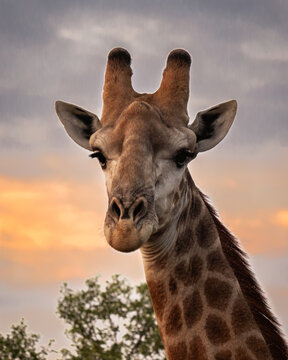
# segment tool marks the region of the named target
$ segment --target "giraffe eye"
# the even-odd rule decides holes
[[[175,164],[176,162],[176,166],[179,168],[183,167],[186,163],[194,158],[195,158],[196,155],[188,150],[189,149],[183,149],[179,150],[174,158]]]
[[[107,160],[105,156],[104,157],[103,153],[98,150],[89,155],[89,157],[93,158],[97,158],[102,168],[102,169],[106,169],[107,164]]]

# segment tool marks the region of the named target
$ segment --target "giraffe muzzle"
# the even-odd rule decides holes
[[[145,197],[141,196],[134,201],[129,203],[125,202],[119,198],[114,196],[111,200],[107,213],[105,222],[104,231],[106,239],[111,246],[118,251],[127,252],[133,251],[141,247],[151,236],[154,227],[152,222],[147,218],[148,210],[148,202]]]

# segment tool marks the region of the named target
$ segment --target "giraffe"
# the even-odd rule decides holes
[[[234,99],[198,113],[190,126],[187,110],[191,57],[184,49],[176,49],[169,54],[159,89],[151,94],[139,94],[133,88],[131,82],[131,55],[123,48],[114,48],[108,55],[103,92],[103,107],[101,122],[96,115],[75,105],[60,101],[55,104],[57,114],[70,137],[79,145],[92,152],[90,156],[98,159],[105,174],[108,197],[108,208],[105,220],[104,231],[107,242],[117,251],[128,252],[140,249],[143,260],[146,279],[166,355],[168,360],[276,360],[288,359],[287,346],[277,320],[272,313],[248,263],[245,254],[234,237],[221,222],[216,212],[206,197],[195,184],[186,165],[199,154],[214,147],[225,137],[236,115],[237,104]]]

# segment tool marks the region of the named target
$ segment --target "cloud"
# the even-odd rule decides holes
[[[285,230],[283,226],[275,225],[273,221],[274,215],[273,213],[261,213],[257,212],[253,217],[249,216],[236,216],[238,217],[229,216],[227,212],[223,214],[223,221],[232,232],[238,236],[245,250],[250,254],[268,254],[271,256],[278,256],[288,249],[287,236],[287,227]]]
[[[256,41],[256,40],[248,42],[243,42],[241,45],[241,49],[245,55],[254,59],[257,61],[263,61],[288,62],[288,50],[281,45],[284,40],[277,39],[277,36],[270,36],[270,39],[267,38],[267,34],[263,33],[261,41]],[[268,34],[269,36],[273,34]]]
[[[252,269],[253,269],[257,279],[258,279],[262,288],[264,289],[272,309],[278,317],[280,324],[284,324],[284,332],[287,333],[288,329],[288,315],[287,311],[288,291],[287,283],[288,255],[287,250],[282,252],[282,254],[277,256],[271,256],[271,253],[264,255],[255,255],[251,257]]]
[[[0,74],[1,78],[0,99],[1,110],[0,147],[5,148],[48,150],[53,146],[59,146],[61,136],[53,105],[57,98],[76,103],[97,113],[101,113],[101,93],[107,52],[114,46],[123,46],[132,51],[135,89],[141,91],[154,91],[158,87],[167,54],[174,47],[185,47],[193,54],[192,81],[192,94],[189,107],[192,118],[197,111],[231,97],[239,99],[239,116],[241,120],[233,144],[240,140],[246,144],[253,142],[256,147],[273,139],[277,142],[287,143],[286,101],[287,87],[283,74],[286,68],[285,40],[282,34],[286,33],[287,21],[283,15],[287,6],[282,2],[262,2],[260,7],[247,2],[221,1],[215,5],[207,1],[190,3],[185,1],[176,6],[172,1],[163,1],[143,3],[126,1],[120,3],[84,1],[81,7],[74,1],[49,2],[29,0],[20,5],[14,1],[1,3],[1,29]],[[31,141],[31,137],[37,138],[39,134],[43,141]],[[61,142],[64,149],[67,143]],[[47,136],[43,137],[44,128]]]
[[[68,281],[82,280],[101,274],[108,278],[117,273],[121,274],[135,281],[143,281],[144,277],[142,261],[138,252],[129,254],[118,253],[107,245],[103,247],[87,248],[69,245],[61,246],[52,246],[44,248],[38,247],[12,249],[2,245],[0,259],[1,283],[20,288],[31,288]]]
[[[281,255],[273,257],[267,254],[265,255],[256,255],[251,258],[252,266],[260,283],[264,289],[266,293],[269,300],[269,304],[272,305],[272,308],[279,317],[279,322],[284,325],[284,332],[287,333],[288,329],[288,318],[287,307],[288,295],[287,278],[288,260],[287,251],[283,251]]]
[[[275,223],[286,228],[288,227],[288,210],[286,209],[282,209],[284,210],[280,210],[274,215],[273,219],[274,218]]]
[[[6,248],[14,249],[53,248],[61,247],[66,245],[78,248],[90,248],[103,247],[105,242],[102,232],[104,212],[100,212],[96,205],[101,205],[105,204],[105,199],[101,193],[92,192],[95,186],[91,185],[83,187],[82,184],[47,181],[22,182],[4,178],[0,178],[0,212],[1,216],[0,227],[1,233],[0,244]]]
[[[272,306],[272,308],[275,312],[282,327],[284,334],[287,334],[288,330],[288,316],[287,312],[288,292],[288,288],[284,287],[278,288],[274,286],[271,286],[266,289],[268,297]],[[287,267],[286,270],[287,272]]]

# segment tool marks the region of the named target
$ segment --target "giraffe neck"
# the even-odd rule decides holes
[[[175,219],[146,245],[142,250],[146,278],[154,308],[160,332],[165,348],[168,360],[209,359],[227,360],[272,359],[269,349],[251,311],[234,272],[224,254],[218,232],[212,216],[201,195],[193,183],[190,174],[186,173],[186,186],[178,203],[178,211],[175,211]]]

